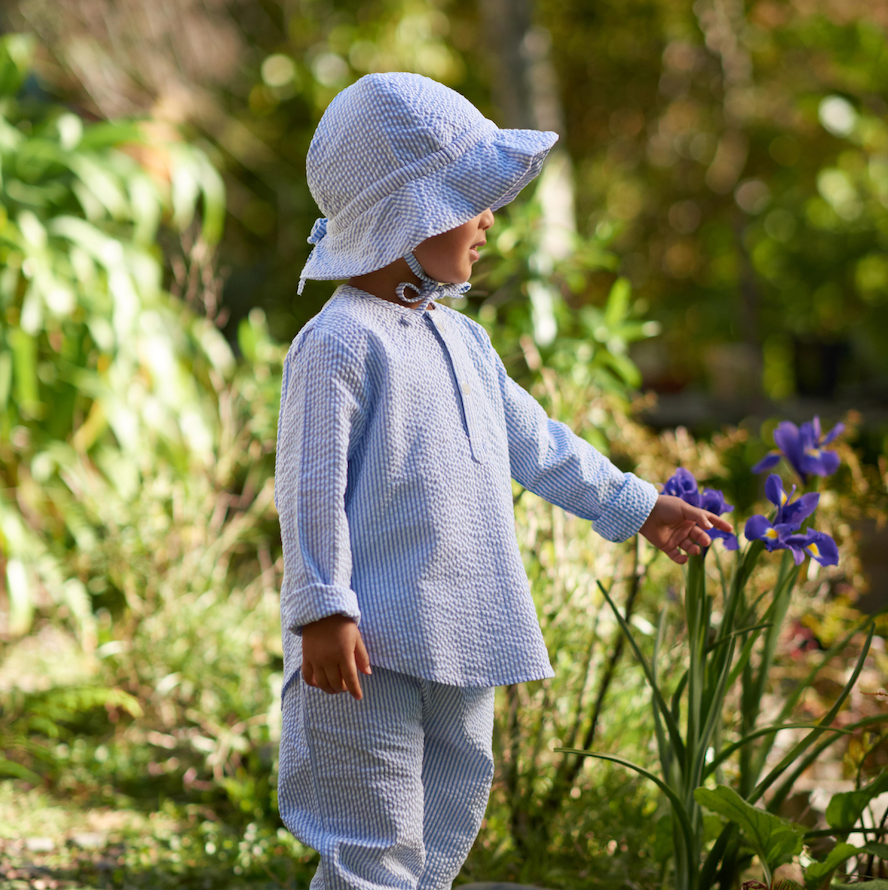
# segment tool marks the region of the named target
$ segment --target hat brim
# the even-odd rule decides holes
[[[327,233],[314,247],[300,276],[304,279],[327,280],[348,278],[377,270],[402,257],[426,239],[461,225],[489,208],[497,210],[513,200],[539,173],[546,156],[559,137],[555,132],[517,129],[496,129],[489,139],[483,139],[458,158],[431,174],[407,182],[352,220],[343,231]]]

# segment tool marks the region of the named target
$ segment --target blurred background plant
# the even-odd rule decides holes
[[[304,184],[303,157],[319,115],[338,89],[370,70],[416,70],[456,87],[502,125],[555,128],[563,137],[537,188],[501,215],[462,310],[485,324],[514,377],[622,467],[662,483],[682,464],[747,513],[762,491],[748,471],[770,444],[775,417],[847,419],[840,471],[818,510],[818,527],[840,542],[840,568],[803,582],[777,649],[763,705],[779,713],[785,688],[870,609],[883,605],[886,407],[885,130],[884,3],[599,2],[532,0],[313,0],[228,3],[221,0],[12,0],[0,17],[0,486],[0,772],[0,845],[8,878],[106,880],[110,886],[268,885],[308,879],[313,856],[279,831],[274,796],[280,656],[277,592],[282,568],[271,486],[280,366],[286,343],[330,295],[327,284],[309,281],[303,300],[293,299],[316,210]],[[642,681],[622,649],[620,631],[594,583],[611,588],[649,656],[658,614],[675,607],[676,574],[641,550],[591,539],[584,524],[516,489],[518,532],[558,677],[499,693],[497,735],[500,765],[486,824],[462,878],[528,880],[547,886],[657,886],[667,857],[656,826],[665,810],[653,790],[617,769],[554,753],[561,744],[621,753],[650,766],[656,758]],[[797,782],[790,800],[809,821],[827,809],[818,787],[866,785],[888,761],[884,738],[858,735]],[[885,658],[881,624],[861,678],[837,720],[848,724],[877,712]],[[820,720],[848,676],[838,656],[796,708],[800,722]],[[661,655],[665,683],[680,675],[683,639],[680,629]]]

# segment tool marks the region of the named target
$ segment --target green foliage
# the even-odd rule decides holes
[[[49,621],[71,627],[84,654],[88,677],[74,674],[66,685],[28,696],[7,696],[3,706],[4,770],[33,778],[37,761],[61,782],[67,772],[44,746],[81,718],[100,734],[130,720],[181,732],[179,788],[185,775],[199,792],[211,775],[216,791],[250,817],[266,810],[271,792],[272,757],[259,753],[270,739],[266,714],[255,712],[256,699],[268,697],[280,664],[280,650],[257,643],[277,635],[276,519],[272,502],[271,471],[282,348],[271,342],[260,310],[242,322],[241,343],[250,362],[239,365],[212,319],[195,312],[164,289],[164,278],[174,282],[158,244],[163,228],[184,231],[202,204],[201,236],[186,235],[183,264],[197,271],[201,290],[216,285],[206,274],[224,203],[220,180],[201,151],[183,143],[158,142],[139,123],[85,125],[69,111],[15,95],[27,69],[27,42],[16,36],[0,41],[1,80],[11,90],[2,101],[0,243],[0,356],[12,358],[0,418],[0,559],[9,600],[6,661],[14,664],[16,640]],[[233,643],[255,653],[247,669]],[[92,721],[98,705],[105,709],[104,721]],[[163,162],[160,180],[146,172]],[[215,665],[211,681],[204,676],[207,664]],[[146,774],[130,777],[144,787]]]
[[[34,694],[13,696],[0,706],[0,750],[7,753],[0,756],[0,776],[12,776],[38,785],[41,776],[8,755],[23,755],[45,760],[51,759],[47,750],[35,742],[35,738],[57,739],[71,736],[72,728],[92,709],[101,708],[110,709],[117,708],[134,718],[142,717],[143,711],[136,698],[121,689],[92,686],[63,686]]]
[[[38,782],[66,801],[175,814],[175,829],[144,825],[110,873],[113,886],[223,886],[239,868],[243,884],[304,879],[311,856],[279,831],[274,804],[281,662],[277,593],[282,570],[271,484],[282,347],[271,338],[262,303],[278,336],[286,339],[328,296],[324,285],[295,305],[290,297],[315,212],[305,191],[300,162],[316,117],[334,92],[380,57],[450,80],[485,105],[483,70],[466,64],[476,38],[469,6],[415,7],[399,28],[406,6],[393,0],[369,11],[338,1],[294,6],[270,25],[250,65],[255,84],[227,97],[226,130],[208,134],[239,187],[231,201],[224,255],[239,264],[226,295],[238,316],[237,357],[218,331],[214,245],[221,219],[221,187],[203,153],[139,123],[89,123],[27,89],[29,40],[5,37],[0,72],[0,196],[0,559],[10,620],[2,630],[2,671],[8,671],[49,626],[78,648],[80,662],[46,688],[12,695],[18,677],[2,676],[2,769],[16,777],[15,793]],[[877,482],[850,462],[840,495],[824,497],[823,520],[842,543],[847,576],[800,578],[800,596],[825,649],[814,664],[793,662],[776,630],[790,583],[773,569],[754,590],[763,614],[738,614],[733,625],[703,610],[692,624],[694,662],[686,676],[684,624],[676,620],[658,637],[657,618],[674,610],[675,572],[645,548],[594,543],[581,521],[516,490],[518,532],[557,677],[500,692],[497,705],[498,773],[486,825],[464,876],[526,880],[549,886],[654,886],[663,858],[650,856],[657,824],[674,851],[673,822],[647,782],[574,753],[594,746],[614,762],[628,759],[661,780],[683,806],[701,854],[721,844],[741,867],[750,860],[749,844],[719,842],[720,820],[691,808],[695,787],[739,773],[754,791],[778,726],[811,726],[770,787],[785,798],[798,771],[843,736],[825,731],[835,712],[793,718],[819,671],[853,646],[856,615],[833,596],[859,576],[848,522],[876,511]],[[510,368],[549,409],[625,467],[662,482],[677,463],[702,467],[707,480],[742,493],[741,508],[758,496],[745,470],[762,446],[741,429],[718,435],[713,446],[678,432],[655,437],[626,412],[638,374],[628,352],[656,332],[638,295],[650,303],[686,362],[737,327],[736,267],[754,237],[777,238],[788,218],[746,214],[743,240],[731,233],[738,198],[709,196],[687,157],[665,169],[647,163],[657,128],[637,130],[639,173],[620,161],[631,121],[583,100],[577,121],[592,135],[578,150],[582,234],[551,274],[533,265],[542,235],[533,201],[502,214],[466,310],[487,325]],[[568,4],[540,9],[554,31],[570,22],[576,33],[558,65],[599,64],[606,54],[590,54],[593,11]],[[649,31],[621,44],[622,26],[606,39],[624,48],[654,89],[677,50],[649,52]],[[527,281],[561,295],[554,308],[560,336],[545,346],[534,342]],[[646,680],[624,656],[627,629],[661,689],[665,709],[638,714]],[[760,700],[716,699],[732,651]],[[831,298],[821,293],[812,309],[799,289],[792,324],[820,336]],[[661,742],[677,729],[688,767],[683,785],[660,768]],[[861,318],[880,319],[879,258],[859,266],[873,306]],[[689,234],[670,229],[688,200],[706,208],[707,221]],[[780,719],[762,726],[757,709],[767,691],[786,696]],[[702,272],[671,277],[689,239]],[[654,196],[639,217],[620,217],[634,191]],[[287,163],[256,162],[256,134]],[[668,266],[668,277],[638,275],[638,258]],[[845,243],[833,231],[809,249],[838,251]],[[594,15],[640,16],[639,8],[604,5]],[[664,95],[658,111],[671,128],[676,97]],[[687,18],[689,11],[650,7],[650,16]],[[803,177],[792,185],[803,202],[814,195]],[[837,176],[820,183],[841,204]],[[602,116],[601,133],[587,129],[587,113]],[[765,171],[775,208],[785,197]],[[243,268],[262,259],[269,269],[250,277]],[[856,171],[852,184],[863,195],[869,174]],[[781,307],[770,289],[763,314]],[[605,162],[602,139],[619,143]],[[256,33],[244,7],[243,33]],[[881,855],[872,843],[854,855]]]
[[[601,306],[616,274],[626,275],[664,333],[654,348],[643,347],[645,382],[663,391],[708,389],[722,404],[739,396],[881,397],[886,381],[885,216],[884,23],[862,5],[814,4],[797,9],[764,2],[732,6],[730,15],[714,2],[535,0],[527,43],[556,69],[557,83],[548,87],[573,166],[578,237],[573,254],[595,249],[606,233],[611,259],[593,275],[548,289],[570,307]],[[264,308],[277,338],[288,341],[329,296],[329,285],[310,281],[301,299],[292,299],[296,278],[309,250],[305,239],[317,213],[304,179],[304,156],[318,118],[335,93],[370,70],[412,70],[460,89],[489,116],[507,126],[507,108],[497,108],[496,52],[489,41],[479,4],[465,0],[332,0],[211,10],[189,4],[187,20],[147,5],[116,5],[102,30],[51,0],[9,4],[60,60],[52,79],[69,89],[73,99],[100,114],[118,105],[101,97],[126,82],[126,103],[185,116],[232,184],[224,254],[237,260],[225,294],[236,322],[257,305]],[[506,310],[523,330],[533,325],[531,303],[516,301]],[[197,42],[214,49],[194,59],[184,58]],[[144,21],[151,20],[161,38],[144,40]],[[531,269],[532,277],[545,286],[545,275]]]
[[[135,808],[87,806],[68,795],[62,805],[40,789],[27,790],[0,783],[0,883],[5,887],[16,888],[41,881],[62,886],[172,890],[200,888],[219,890],[273,890],[282,886],[306,885],[317,865],[317,855],[300,844],[285,828],[256,822],[234,827],[219,819],[206,805],[179,806],[168,799],[146,813]],[[37,838],[40,848],[28,849],[21,841]]]
[[[730,575],[725,573],[717,544],[711,550],[708,573],[702,556],[690,558],[686,572],[681,623],[687,627],[682,649],[686,658],[670,694],[660,662],[668,631],[668,611],[662,611],[651,654],[644,652],[634,629],[602,585],[601,590],[618,621],[651,691],[658,764],[657,770],[607,752],[566,750],[565,754],[581,754],[621,764],[655,783],[668,800],[672,817],[673,887],[691,890],[731,886],[749,862],[748,846],[758,855],[769,885],[774,867],[801,852],[803,829],[773,815],[792,790],[799,776],[845,733],[886,719],[881,715],[857,721],[838,731],[831,726],[862,671],[876,629],[871,621],[856,664],[831,706],[815,724],[791,723],[787,719],[801,696],[835,652],[829,650],[807,674],[781,689],[782,706],[772,724],[761,725],[762,706],[799,572],[786,551],[776,575],[764,583],[756,580],[756,569],[765,547],[755,540],[737,554]],[[839,799],[832,811],[835,818],[844,813],[855,823],[871,798],[882,787],[876,783],[855,797]],[[787,728],[808,730],[774,765],[768,760],[777,733]],[[700,805],[728,819],[717,838],[713,838],[700,810]],[[720,783],[714,792],[703,784],[724,775],[725,765],[737,755],[733,789]],[[709,579],[720,581],[720,602],[706,593]],[[855,633],[853,629],[832,648],[843,649]],[[766,811],[752,806],[769,791]]]
[[[865,850],[866,848],[859,848],[851,844],[839,842],[829,853],[824,860],[811,863],[806,870],[805,874],[806,884],[809,888],[818,888],[824,886],[824,882],[828,880],[839,866]]]
[[[763,809],[750,805],[731,788],[719,784],[715,789],[697,788],[694,793],[695,800],[702,806],[735,824],[759,857],[765,872],[766,880],[770,885],[774,869],[801,852],[805,827],[791,823]]]
[[[668,388],[706,382],[711,392],[729,399],[744,391],[742,375],[761,374],[764,394],[778,400],[795,394],[845,398],[883,391],[885,382],[886,287],[884,273],[884,157],[886,138],[883,101],[885,89],[884,23],[863,12],[817,3],[803,10],[760,3],[734,6],[728,15],[715,3],[539,1],[539,18],[551,31],[554,62],[562,85],[567,143],[578,170],[577,217],[590,233],[602,222],[616,222],[621,229],[613,245],[640,296],[648,301],[665,334],[649,358],[648,381]],[[733,372],[727,367],[740,341],[759,359]]]
[[[839,832],[852,830],[871,801],[877,796],[888,790],[888,773],[883,773],[870,784],[859,790],[835,794],[831,799],[825,814],[829,826]]]
[[[62,107],[16,96],[28,67],[30,41],[13,34],[0,41],[0,80],[7,90],[0,100],[0,266],[0,479],[5,489],[16,491],[17,505],[0,492],[0,539],[11,606],[10,632],[15,635],[29,630],[37,601],[46,597],[67,608],[85,645],[94,644],[95,627],[83,573],[63,566],[59,556],[75,545],[86,553],[97,543],[79,504],[74,475],[99,472],[114,497],[129,501],[140,481],[140,454],[162,453],[184,470],[211,463],[217,443],[209,426],[207,394],[233,370],[233,357],[223,338],[208,320],[187,314],[163,289],[164,266],[155,243],[163,215],[176,227],[188,226],[202,196],[205,238],[217,238],[224,205],[221,180],[202,153],[188,145],[153,141],[137,123],[87,125]],[[156,180],[137,159],[162,159],[166,178]]]

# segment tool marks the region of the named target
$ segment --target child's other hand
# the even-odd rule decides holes
[[[304,626],[302,631],[303,643],[303,655],[302,672],[306,684],[330,694],[338,694],[347,690],[357,701],[363,697],[358,674],[358,670],[367,675],[371,674],[369,657],[357,625],[352,619],[340,614],[334,614]]]
[[[651,513],[639,531],[644,537],[676,563],[683,564],[687,562],[688,556],[679,551],[683,550],[689,554],[696,555],[711,544],[711,540],[704,530],[714,527],[726,532],[733,532],[733,527],[726,521],[713,513],[694,507],[677,497],[665,495],[660,495]]]

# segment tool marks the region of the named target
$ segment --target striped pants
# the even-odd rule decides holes
[[[311,883],[311,890],[382,890],[448,890],[470,851],[485,811],[494,768],[491,748],[494,688],[444,685],[375,667],[372,676],[361,678],[364,699],[356,701],[348,694],[330,695],[306,685],[299,674],[291,684],[284,698],[278,789],[279,810],[284,823],[299,840],[321,853],[321,864]]]

